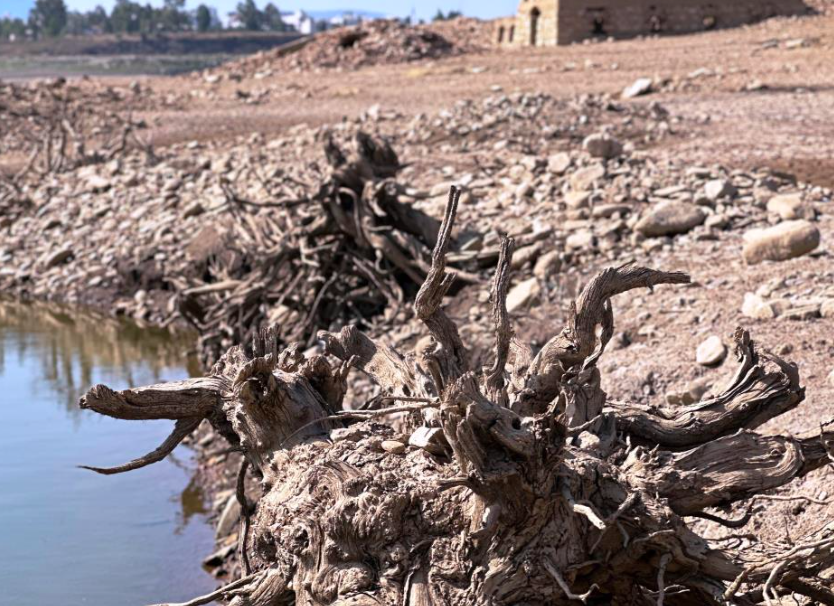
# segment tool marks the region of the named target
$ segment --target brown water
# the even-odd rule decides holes
[[[156,448],[171,430],[171,422],[132,422],[112,420],[78,408],[77,399],[91,384],[102,383],[118,388],[186,377],[190,374],[185,342],[177,342],[168,335],[100,317],[78,315],[49,308],[0,301],[0,576],[0,605],[41,606],[48,604],[103,606],[132,606],[170,601],[183,601],[212,590],[216,585],[199,563],[213,548],[212,531],[206,521],[206,502],[193,481],[192,452],[180,446],[170,458],[148,468],[116,476],[103,476],[75,467],[79,464],[116,465]]]

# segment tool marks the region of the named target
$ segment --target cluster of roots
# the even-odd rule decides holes
[[[414,295],[427,274],[431,251],[437,240],[439,222],[402,200],[405,188],[394,179],[401,166],[396,153],[386,141],[358,132],[350,150],[328,138],[325,149],[328,164],[323,172],[316,163],[305,172],[310,178],[299,196],[288,199],[278,183],[283,179],[263,180],[278,201],[255,201],[242,198],[228,182],[223,187],[234,219],[232,226],[235,234],[199,273],[184,282],[178,276],[178,310],[200,333],[200,354],[205,367],[211,367],[233,344],[250,343],[265,323],[272,324],[282,345],[299,342],[312,346],[319,330],[354,322],[366,328],[391,322],[405,306],[406,298]]]
[[[597,365],[615,328],[610,297],[637,288],[689,282],[686,274],[629,266],[605,269],[585,286],[564,329],[535,354],[514,340],[505,304],[514,243],[504,241],[492,291],[495,331],[494,359],[488,368],[472,368],[456,327],[441,306],[454,277],[444,269],[459,194],[453,189],[429,269],[413,308],[431,335],[431,345],[406,356],[348,326],[338,333],[319,333],[328,355],[307,357],[296,347],[280,350],[273,330],[257,336],[250,354],[235,346],[203,378],[118,392],[97,385],[82,399],[82,406],[119,419],[175,419],[175,432],[156,452],[104,473],[127,471],[160,460],[205,418],[245,456],[245,467],[261,481],[263,495],[253,504],[243,494],[242,549],[248,575],[189,605],[224,598],[237,606],[503,605],[634,604],[700,605],[776,603],[780,594],[800,594],[822,604],[833,604],[834,523],[825,524],[784,553],[763,547],[739,554],[711,546],[688,526],[687,517],[717,517],[705,510],[760,498],[768,492],[830,462],[834,431],[807,438],[759,435],[755,428],[799,405],[805,396],[796,367],[774,356],[759,353],[745,330],[736,332],[737,372],[719,396],[691,405],[667,410],[606,400]],[[360,411],[342,410],[350,369],[361,370],[380,386],[382,395]]]

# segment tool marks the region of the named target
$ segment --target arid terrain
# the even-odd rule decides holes
[[[483,364],[493,341],[488,294],[502,235],[517,239],[507,305],[519,340],[539,348],[561,329],[573,299],[597,269],[629,263],[691,274],[692,285],[633,291],[612,300],[616,332],[600,364],[604,389],[613,400],[676,407],[718,393],[735,368],[733,337],[736,327],[748,329],[757,345],[797,364],[805,394],[803,405],[763,425],[763,433],[813,434],[834,415],[834,15],[772,20],[740,29],[673,37],[601,42],[547,49],[501,51],[489,47],[489,26],[464,22],[441,32],[455,52],[424,36],[371,61],[357,55],[341,61],[309,45],[294,54],[273,50],[189,76],[0,85],[0,120],[9,125],[0,141],[0,257],[0,289],[8,295],[94,306],[150,324],[196,328],[205,365],[213,363],[228,346],[251,338],[262,324],[279,324],[283,338],[315,351],[317,330],[336,330],[351,320],[392,346],[415,350],[426,333],[414,320],[409,307],[430,262],[431,243],[415,225],[426,217],[441,221],[450,185],[463,187],[450,263],[460,275],[447,309]],[[789,543],[834,517],[834,471],[828,465],[778,491],[781,496],[808,495],[818,502],[769,501],[745,529],[765,541]],[[390,150],[375,148],[391,171],[362,177],[373,225],[353,231],[348,220],[318,244],[312,227],[329,212],[320,193],[329,187],[355,187],[339,172],[338,154],[349,155],[358,132],[389,143]],[[238,572],[233,482],[239,455],[225,452],[220,438],[205,430],[194,438],[214,489],[220,551],[210,561],[218,577],[231,580]],[[701,520],[699,528],[712,537],[736,532]],[[349,398],[373,391],[363,378],[352,383]],[[389,195],[421,213],[403,219]],[[49,122],[60,104],[72,128]],[[623,94],[641,79],[640,95]]]

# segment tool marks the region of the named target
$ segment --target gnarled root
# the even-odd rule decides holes
[[[264,490],[251,520],[248,559],[256,573],[216,594],[239,606],[407,604],[663,604],[677,606],[771,602],[778,591],[792,591],[831,605],[833,595],[822,577],[834,566],[834,526],[828,525],[784,551],[763,548],[738,554],[712,547],[687,526],[684,516],[700,515],[705,508],[756,498],[759,493],[782,486],[829,461],[834,431],[803,439],[755,434],[756,426],[799,405],[804,397],[797,369],[774,356],[759,355],[745,330],[735,335],[741,366],[723,393],[710,400],[674,411],[606,402],[596,364],[613,332],[612,296],[634,288],[689,282],[687,275],[629,266],[604,270],[584,288],[566,328],[527,363],[517,354],[515,368],[507,368],[512,331],[504,307],[513,243],[503,244],[493,294],[496,347],[494,364],[483,370],[471,368],[466,348],[441,304],[451,282],[444,264],[459,195],[454,189],[415,310],[433,340],[417,354],[403,355],[350,327],[319,336],[339,366],[322,357],[307,358],[295,348],[279,352],[274,338],[263,334],[249,358],[237,347],[228,352],[207,379],[116,393],[98,386],[85,397],[84,405],[108,415],[129,419],[170,418],[179,423],[171,440],[205,418],[242,451]],[[359,367],[381,386],[383,398],[406,401],[385,410],[340,413],[347,367]],[[385,418],[393,412],[411,412],[410,423],[388,423]]]

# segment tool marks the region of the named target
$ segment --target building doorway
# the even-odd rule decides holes
[[[536,46],[538,41],[538,30],[541,13],[541,11],[536,7],[531,10],[530,15],[530,46]]]

